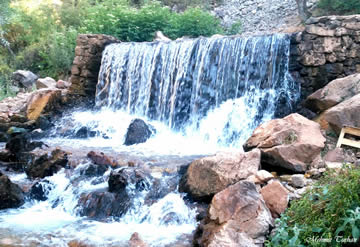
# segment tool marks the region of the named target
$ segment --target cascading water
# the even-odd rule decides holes
[[[143,239],[152,246],[171,246],[196,228],[196,212],[185,203],[183,196],[175,188],[168,192],[168,181],[172,179],[178,180],[176,171],[170,175],[159,174],[152,170],[156,165],[160,166],[162,171],[172,166],[170,170],[196,159],[187,155],[202,155],[214,153],[222,149],[240,148],[256,126],[263,122],[292,110],[299,96],[299,87],[289,75],[288,69],[290,42],[288,35],[278,35],[246,38],[234,37],[221,37],[189,39],[170,42],[134,43],[111,44],[104,50],[96,97],[96,110],[78,111],[65,115],[55,127],[51,137],[42,141],[52,146],[66,147],[75,154],[84,156],[89,150],[103,151],[112,155],[119,154],[121,159],[139,157],[144,166],[152,171],[148,181],[149,186],[139,192],[133,184],[129,184],[126,189],[132,203],[129,209],[120,217],[111,217],[97,221],[82,215],[83,204],[79,203],[83,197],[92,193],[107,191],[109,171],[102,175],[91,177],[84,177],[83,172],[89,165],[85,160],[70,172],[63,170],[41,182],[48,198],[44,201],[29,200],[19,209],[0,210],[0,240],[10,238],[16,246],[67,246],[68,242],[75,239],[96,246],[127,246],[127,241],[133,232],[138,232]],[[157,133],[146,142],[130,146],[123,145],[125,134],[130,122],[135,118],[142,118],[155,127]],[[92,138],[80,139],[74,138],[74,134],[84,127],[93,132]],[[9,175],[14,182],[29,183],[25,175]],[[150,202],[146,198],[155,191],[163,191]]]

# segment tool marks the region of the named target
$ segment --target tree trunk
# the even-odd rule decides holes
[[[307,0],[296,0],[298,8],[298,12],[300,17],[302,21],[306,21],[311,15],[307,8]]]

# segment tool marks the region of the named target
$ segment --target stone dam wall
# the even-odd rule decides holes
[[[290,70],[294,78],[301,83],[302,91],[302,100],[310,94],[318,89],[323,87],[329,82],[334,79],[343,77],[355,73],[360,72],[360,15],[353,15],[351,16],[327,16],[315,18],[311,18],[307,21],[303,32],[291,34]],[[74,62],[71,72],[71,79],[72,85],[70,90],[72,95],[79,95],[94,99],[101,60],[102,52],[106,45],[120,41],[113,37],[99,34],[91,35],[84,34],[78,36]]]

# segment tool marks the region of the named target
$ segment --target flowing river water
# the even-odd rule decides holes
[[[69,241],[78,240],[91,246],[128,246],[127,240],[137,231],[143,240],[154,247],[169,246],[191,246],[191,234],[197,228],[196,207],[178,192],[179,168],[197,158],[224,150],[241,149],[244,142],[259,124],[292,111],[298,99],[300,89],[288,72],[290,41],[287,35],[276,35],[246,38],[234,37],[220,37],[189,39],[170,42],[124,43],[108,45],[104,52],[97,88],[95,109],[86,109],[70,112],[57,122],[48,137],[42,140],[51,147],[59,146],[79,157],[77,166],[70,172],[64,169],[56,174],[41,181],[47,197],[45,201],[30,199],[20,208],[0,211],[0,246],[6,246],[8,240],[12,246],[68,246]],[[81,215],[81,197],[95,191],[107,191],[110,169],[100,176],[84,177],[83,172],[91,163],[85,157],[89,150],[102,151],[126,162],[133,161],[147,167],[150,172],[146,187],[140,191],[131,183],[126,189],[131,198],[131,207],[120,217],[110,217],[99,220]],[[123,145],[128,125],[135,118],[141,118],[154,127],[157,131],[147,142],[130,146]],[[10,180],[25,186],[32,183],[24,173],[9,173]],[[95,133],[92,137],[82,139],[74,138],[75,133],[83,127]],[[159,194],[150,204],[147,197],[156,190]]]

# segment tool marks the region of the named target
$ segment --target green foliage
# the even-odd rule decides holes
[[[187,10],[182,13],[173,12],[161,2],[150,0],[135,1],[129,0],[60,0],[61,4],[56,4],[51,0],[0,0],[0,68],[6,63],[7,69],[0,72],[2,88],[8,88],[10,74],[17,69],[25,69],[30,70],[42,77],[49,76],[56,78],[67,76],[74,57],[75,43],[76,38],[79,33],[101,33],[114,36],[123,41],[152,41],[156,31],[160,31],[174,39],[184,36],[194,37],[203,36],[210,36],[214,34],[223,32],[219,21],[204,10],[199,8],[187,8],[210,0],[185,1]],[[173,5],[184,1],[173,0]]]
[[[325,14],[334,14],[338,15],[353,14],[360,14],[360,1],[358,0],[320,0],[318,4],[318,6],[324,13]]]
[[[242,31],[242,25],[241,21],[237,21],[235,22],[226,30],[226,34],[229,35],[236,35],[241,33]]]
[[[266,245],[269,246],[339,246],[343,245],[338,240],[346,238],[359,238],[360,214],[360,169],[349,166],[337,172],[333,170],[329,171],[320,181],[299,200],[293,202],[288,210],[282,216],[278,221],[278,227],[275,234]]]

